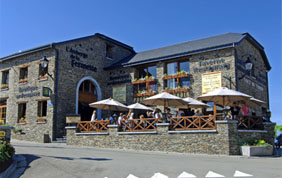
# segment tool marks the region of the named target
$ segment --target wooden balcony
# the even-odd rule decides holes
[[[143,80],[139,79],[141,80],[132,81],[132,84],[137,84],[148,83],[152,83],[156,82],[156,79],[154,78],[150,79],[147,79]]]
[[[172,89],[164,90],[164,92],[171,93],[171,94],[175,93],[188,92],[189,92],[190,89],[188,88],[179,88],[177,89]]]
[[[145,97],[152,96],[156,94],[156,92],[147,92],[143,93],[137,93],[133,95],[134,98]]]

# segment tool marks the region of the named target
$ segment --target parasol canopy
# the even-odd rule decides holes
[[[166,92],[163,92],[156,95],[150,97],[143,100],[143,103],[147,105],[155,105],[167,107],[176,107],[183,106],[187,105],[187,102],[186,102],[181,98],[174,95],[170,94]]]
[[[242,93],[238,91],[232,90],[225,87],[221,87],[221,88],[214,90],[198,97],[198,99],[200,99],[204,101],[212,101],[216,104],[219,104],[225,106],[232,106],[234,102],[250,100],[248,99],[252,98],[252,97],[246,94]]]
[[[137,103],[127,106],[129,109],[146,110],[150,110],[153,111],[153,109],[144,105],[143,105],[139,103]]]
[[[210,106],[198,100],[191,98],[192,97],[188,97],[183,99],[183,100],[187,102],[187,105],[183,107],[180,106],[179,108],[184,108],[182,109],[187,108],[206,108]]]
[[[127,106],[126,106],[121,103],[117,101],[112,99],[113,98],[110,98],[96,102],[92,103],[89,104],[90,107],[102,109],[107,110],[123,111],[127,111],[128,110]]]

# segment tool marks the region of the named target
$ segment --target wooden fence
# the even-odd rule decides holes
[[[106,126],[110,124],[110,120],[102,120],[100,121],[81,121],[77,122],[77,132],[108,132],[108,127]]]
[[[255,130],[264,130],[263,120],[262,117],[254,116],[237,116],[239,117],[235,117],[235,120],[239,121],[238,122],[238,129]]]
[[[216,129],[215,119],[216,121],[216,119],[214,115],[205,115],[201,116],[192,116],[176,117],[172,117],[170,120],[170,130],[209,130]]]
[[[156,125],[159,121],[158,119],[152,118],[145,118],[143,119],[135,119],[121,120],[120,130],[123,131],[128,132],[145,131],[153,131],[157,130]]]

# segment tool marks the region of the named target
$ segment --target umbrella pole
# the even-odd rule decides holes
[[[216,103],[214,101],[214,116],[216,116]]]

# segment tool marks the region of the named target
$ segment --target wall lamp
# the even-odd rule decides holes
[[[51,74],[50,75],[47,68],[49,63],[49,62],[46,56],[45,56],[41,59],[40,60],[40,64],[44,71],[45,72],[46,72],[49,77],[53,80],[54,80]]]
[[[243,79],[248,73],[249,75],[249,73],[252,69],[253,68],[253,64],[249,58],[248,58],[246,62],[245,63],[245,70],[246,68],[247,72],[245,72],[243,76],[239,78],[239,80]]]

